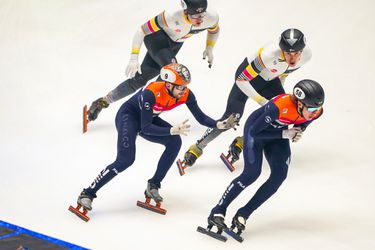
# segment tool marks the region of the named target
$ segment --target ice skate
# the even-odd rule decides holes
[[[227,155],[221,154],[220,157],[228,169],[232,172],[235,170],[234,163],[235,162],[239,160],[239,157],[243,149],[243,137],[236,137],[229,147],[228,153]]]
[[[181,176],[185,174],[185,168],[187,167],[191,167],[195,162],[203,153],[202,149],[201,149],[196,145],[198,144],[193,144],[184,155],[184,160],[182,161],[178,159],[176,163],[177,163],[179,170],[179,172]]]
[[[87,109],[87,105],[84,106],[83,117],[83,132],[85,133],[87,130],[87,126],[90,121],[92,121],[96,120],[99,114],[103,108],[107,108],[109,105],[109,103],[103,98],[99,98],[93,102],[88,110]]]
[[[230,230],[227,232],[226,233],[236,240],[240,242],[243,242],[243,238],[240,236],[245,229],[246,221],[246,219],[242,216],[237,213],[233,218],[232,220],[232,224]]]
[[[75,207],[71,206],[69,207],[69,211],[70,211],[78,216],[78,217],[87,222],[90,218],[86,215],[88,212],[88,211],[92,210],[92,203],[93,199],[97,196],[94,196],[90,195],[83,191],[82,191],[77,200],[77,206]],[[81,210],[82,207],[82,212]]]
[[[86,104],[83,108],[83,133],[86,133],[87,132],[88,122],[89,122],[88,117],[87,105]]]
[[[227,241],[227,237],[223,236],[222,233],[224,231],[229,231],[229,229],[225,223],[224,220],[224,215],[220,214],[213,214],[208,217],[208,224],[207,228],[205,228],[198,226],[197,231],[201,233],[205,234],[218,240],[225,242]],[[217,232],[212,231],[212,228],[215,226],[217,228]]]
[[[161,208],[161,203],[163,200],[158,191],[159,188],[155,184],[151,183],[148,183],[147,187],[144,194],[145,194],[146,199],[145,202],[137,201],[137,206],[139,206],[141,207],[152,211],[158,213],[165,215],[167,211],[166,209]],[[150,204],[152,198],[156,204],[154,205]]]

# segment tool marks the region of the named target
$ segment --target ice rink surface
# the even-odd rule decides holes
[[[297,81],[304,78],[314,79],[323,85],[326,93],[325,111],[323,116],[310,126],[299,143],[292,145],[292,161],[287,179],[276,194],[249,218],[242,245],[231,239],[223,243],[195,232],[198,225],[205,226],[210,209],[216,204],[230,181],[242,171],[243,160],[239,161],[237,171],[230,173],[218,157],[242,130],[226,132],[209,145],[195,167],[181,178],[174,164],[162,184],[161,193],[165,200],[163,205],[169,212],[164,216],[136,207],[136,200],[143,200],[143,192],[147,181],[154,173],[162,147],[139,138],[137,142],[137,157],[134,165],[118,176],[98,193],[90,221],[86,224],[68,211],[68,205],[74,205],[79,192],[91,183],[100,171],[114,161],[116,153],[116,131],[114,125],[115,114],[125,99],[110,106],[89,128],[89,133],[82,135],[81,128],[82,106],[107,93],[125,79],[124,71],[128,61],[133,34],[140,25],[166,8],[179,7],[179,1],[114,0],[100,1],[96,0],[82,1],[0,0],[0,219],[42,233],[92,249],[221,249],[239,249],[370,250],[375,249],[375,181],[374,142],[375,138],[374,71],[375,18],[373,14],[375,4],[372,0],[312,1],[285,0],[281,1],[234,1],[212,0],[208,2],[220,15],[221,34],[214,51],[214,64],[211,70],[202,58],[206,37],[205,32],[190,38],[177,56],[178,60],[189,67],[193,81],[190,87],[194,92],[202,109],[214,118],[219,118],[225,110],[227,96],[232,85],[235,71],[244,58],[253,55],[264,43],[277,38],[283,30],[292,27],[302,29],[313,52],[312,61],[288,77],[285,89],[289,92]],[[189,117],[193,129],[188,137],[184,137],[180,155],[206,130],[196,122],[185,106],[161,116],[174,125]],[[226,219],[228,223],[239,207],[246,203],[269,174],[269,166],[264,163],[262,176],[241,194],[229,208]],[[250,112],[259,106],[249,99],[241,126]],[[140,54],[146,53],[144,45]]]

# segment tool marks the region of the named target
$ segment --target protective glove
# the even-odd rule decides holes
[[[301,138],[303,134],[303,130],[299,127],[292,127],[294,128],[287,129],[282,131],[282,138],[284,139],[288,139],[293,141],[291,142],[296,142]]]
[[[216,124],[216,127],[221,130],[225,130],[227,129],[234,128],[236,130],[235,126],[238,126],[238,119],[239,115],[237,114],[231,114],[228,118],[222,121],[218,121]]]
[[[187,118],[184,122],[176,126],[171,127],[170,132],[171,135],[183,135],[187,136],[187,133],[191,131],[187,128],[190,128],[190,124],[187,124],[188,120]]]
[[[297,135],[292,139],[292,142],[298,142],[301,138],[303,134],[303,131],[299,131],[295,134]]]
[[[131,54],[131,56],[127,67],[125,73],[127,77],[133,78],[135,75],[138,70],[139,75],[140,74],[142,74],[140,66],[138,62],[138,54]]]
[[[211,68],[213,63],[214,56],[213,55],[213,48],[211,46],[207,46],[203,53],[203,60],[205,60],[207,56],[208,65],[209,63],[208,67]]]

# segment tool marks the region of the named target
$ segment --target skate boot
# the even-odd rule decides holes
[[[207,228],[205,228],[198,226],[197,231],[201,233],[205,234],[218,240],[226,242],[227,238],[221,234],[224,230],[225,232],[230,230],[228,228],[224,221],[224,215],[222,214],[211,214],[208,218],[208,224]],[[217,232],[212,231],[213,226],[215,226],[217,228]]]
[[[158,186],[152,183],[148,183],[147,188],[145,191],[145,193],[146,197],[150,197],[151,198],[156,202],[162,202],[163,200],[163,199],[160,195],[158,191]]]
[[[167,211],[165,209],[161,208],[161,203],[163,200],[158,191],[159,187],[155,184],[151,183],[148,183],[147,187],[144,193],[145,194],[146,200],[145,202],[137,201],[137,206],[139,206],[141,207],[152,211],[158,213],[165,215]],[[151,200],[151,199],[155,201],[156,205],[154,205],[150,204]]]
[[[197,159],[198,158],[203,154],[203,150],[199,148],[197,144],[193,144],[184,155],[184,159],[183,161],[179,160],[177,160],[177,164],[179,169],[179,172],[181,176],[185,174],[185,168],[193,166],[193,165]]]
[[[88,111],[87,109],[87,105],[84,106],[83,113],[83,133],[87,132],[87,128],[88,124],[90,121],[94,121],[96,119],[103,108],[107,108],[109,105],[109,103],[103,98],[99,98],[91,104],[91,105]]]
[[[246,218],[237,213],[233,218],[231,227],[230,232],[227,232],[228,234],[236,240],[240,242],[244,241],[242,240],[244,239],[240,236],[245,229],[246,222]]]
[[[82,191],[77,200],[77,204],[81,205],[84,209],[91,211],[92,209],[92,205],[93,197],[89,195],[83,191]]]
[[[235,162],[239,160],[239,157],[243,149],[243,137],[242,137],[238,136],[240,137],[236,137],[229,147],[228,153],[229,154],[225,155],[222,153],[220,157],[229,170],[232,172],[235,170],[235,167],[233,166],[234,162]]]
[[[91,104],[91,105],[88,111],[88,119],[89,121],[93,121],[96,120],[99,114],[103,108],[107,108],[109,105],[109,104],[104,98],[100,98],[96,100]]]
[[[82,191],[77,200],[77,207],[70,206],[69,208],[69,212],[70,211],[78,216],[78,217],[87,222],[90,218],[86,215],[88,212],[88,211],[92,210],[92,202],[95,197],[96,199],[96,195],[91,195],[87,193],[84,191]],[[80,210],[82,207],[82,213]]]

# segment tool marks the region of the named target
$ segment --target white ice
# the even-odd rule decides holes
[[[99,191],[89,223],[85,223],[68,211],[68,205],[74,204],[81,189],[89,185],[99,172],[114,160],[116,152],[116,133],[113,119],[124,99],[112,105],[90,126],[87,135],[81,132],[82,106],[104,95],[125,79],[124,73],[129,57],[132,37],[136,29],[145,21],[161,12],[165,7],[178,6],[179,1],[145,0],[86,0],[80,1],[0,0],[0,219],[54,237],[92,249],[241,249],[370,250],[375,249],[374,237],[375,233],[375,165],[374,154],[375,126],[374,83],[375,5],[372,0],[312,1],[283,0],[255,1],[235,1],[213,0],[208,1],[220,14],[221,35],[214,50],[215,60],[211,70],[202,59],[206,36],[202,33],[189,39],[178,55],[178,60],[190,68],[193,79],[191,86],[202,109],[213,117],[219,118],[225,109],[227,96],[232,85],[235,71],[245,56],[253,54],[265,43],[278,37],[285,28],[294,27],[304,30],[313,53],[312,61],[288,77],[286,84],[287,92],[299,79],[310,78],[323,83],[326,93],[325,114],[310,127],[300,142],[292,145],[292,161],[287,179],[277,193],[249,218],[242,245],[231,239],[224,243],[195,232],[198,225],[205,226],[210,209],[216,204],[230,181],[242,171],[243,160],[239,161],[237,172],[229,173],[218,156],[242,130],[226,132],[206,148],[203,157],[181,178],[175,165],[170,170],[162,185],[161,193],[165,199],[163,205],[169,212],[164,216],[136,207],[136,200],[142,200],[146,181],[153,175],[163,147],[138,138],[136,163]],[[184,106],[161,116],[172,123],[179,123],[188,117],[193,124],[191,134],[184,138],[179,157],[206,129],[199,125]],[[269,174],[269,166],[264,163],[262,176],[243,192],[228,209],[227,223],[240,206],[247,202]],[[241,126],[249,114],[259,106],[249,99]]]

